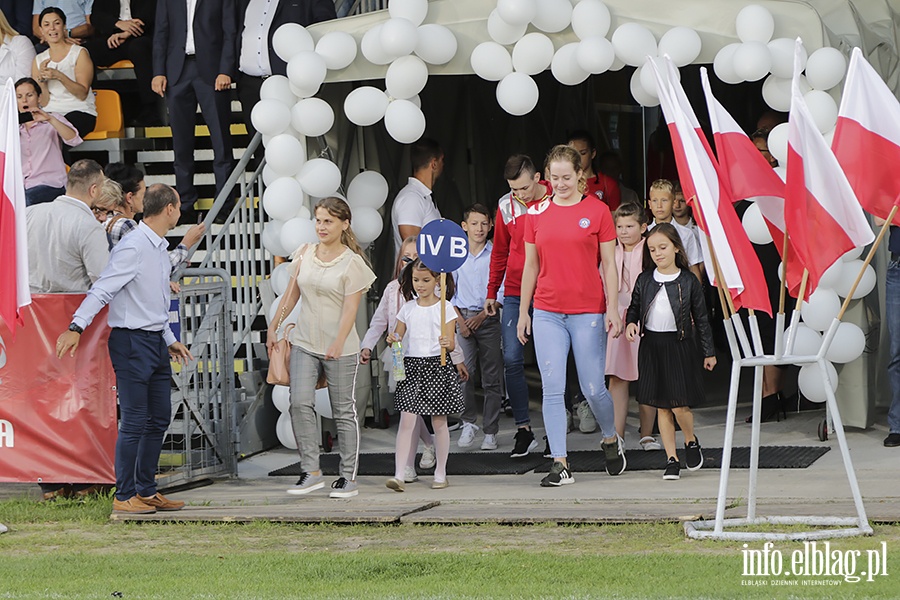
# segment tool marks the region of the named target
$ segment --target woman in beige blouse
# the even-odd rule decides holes
[[[277,338],[278,320],[292,311],[299,299],[303,297],[296,325],[290,335],[291,349],[291,418],[301,460],[302,473],[296,485],[286,491],[291,494],[302,495],[324,487],[324,480],[320,469],[317,418],[314,408],[316,383],[323,369],[327,380],[331,407],[338,431],[338,442],[341,459],[340,476],[332,485],[331,498],[345,498],[358,495],[356,479],[359,450],[359,427],[355,397],[355,385],[358,367],[359,338],[355,326],[358,308],[362,298],[376,278],[366,260],[352,231],[350,206],[342,199],[330,197],[319,201],[315,208],[315,221],[319,243],[301,246],[294,254],[292,271],[296,276],[279,304],[276,318],[268,329],[267,345],[272,346]]]

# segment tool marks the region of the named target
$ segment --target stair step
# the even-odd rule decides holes
[[[171,127],[165,126],[163,127],[148,127],[144,128],[144,137],[151,138],[172,138]],[[232,136],[245,135],[249,135],[245,123],[231,123],[230,130]],[[195,137],[209,137],[209,128],[205,125],[197,125],[195,128]]]
[[[174,150],[159,150],[139,151],[137,154],[137,162],[146,164],[149,163],[174,163]],[[211,163],[214,159],[214,153],[212,149],[196,149],[194,152],[194,158],[195,162],[207,161]],[[242,147],[238,148],[233,148],[233,158],[237,161],[242,157],[246,149]]]

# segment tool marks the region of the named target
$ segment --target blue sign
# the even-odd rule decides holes
[[[468,240],[466,234],[457,223],[444,219],[438,219],[425,224],[419,234],[417,242],[419,257],[428,268],[436,272],[447,273],[455,271],[464,264],[468,256]]]

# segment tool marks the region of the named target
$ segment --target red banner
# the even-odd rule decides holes
[[[47,294],[33,296],[31,305],[23,309],[24,327],[18,328],[14,342],[7,326],[0,319],[0,482],[115,483],[114,455],[117,432],[115,378],[107,349],[108,329],[105,308],[82,335],[75,359],[67,356],[61,360],[56,357],[55,346],[59,334],[66,330],[73,314],[83,299],[84,294]]]

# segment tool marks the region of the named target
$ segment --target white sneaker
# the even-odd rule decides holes
[[[479,430],[479,427],[472,423],[464,422],[462,426],[462,432],[458,440],[458,446],[462,448],[467,448],[473,445],[476,432]]]
[[[481,447],[482,450],[497,450],[498,446],[496,438],[496,434],[485,434]]]
[[[404,483],[413,483],[418,481],[418,476],[414,468],[407,466],[404,473]]]
[[[429,469],[433,468],[436,464],[436,459],[435,450],[434,446],[426,446],[423,451],[418,466],[422,469]]]
[[[661,446],[655,437],[651,436],[644,436],[639,442],[642,449],[645,451],[661,450]]]

